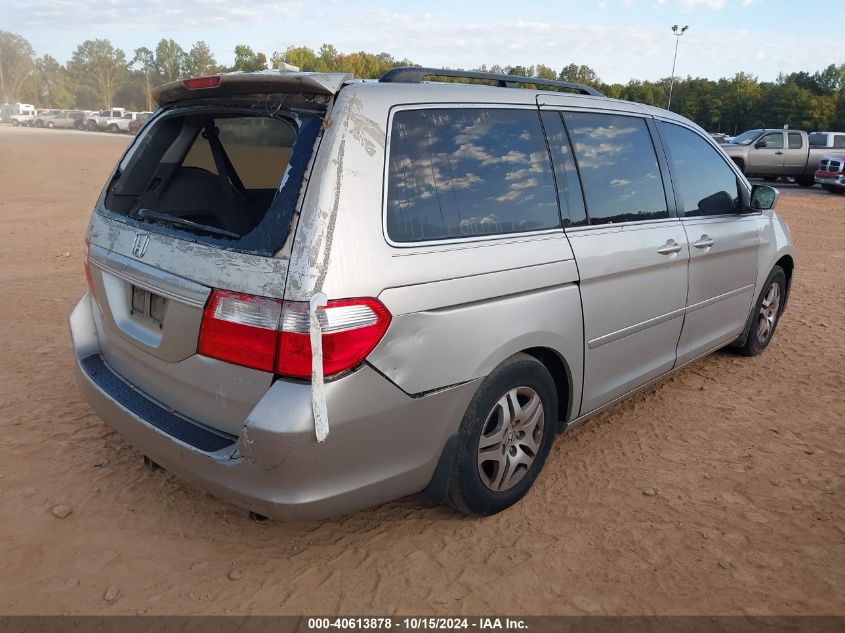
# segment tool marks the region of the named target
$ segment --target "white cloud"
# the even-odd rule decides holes
[[[263,2],[259,0],[148,0],[141,2],[134,0],[96,0],[88,1],[68,0],[33,0],[25,3],[15,18],[16,24],[32,28],[66,28],[70,23],[76,28],[92,25],[120,24],[125,28],[157,26],[169,30],[177,30],[185,28],[199,28],[222,27],[235,24],[257,24],[269,19],[292,16],[304,6],[303,0],[277,0],[273,2]]]

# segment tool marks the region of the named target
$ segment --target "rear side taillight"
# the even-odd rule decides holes
[[[316,310],[322,332],[323,372],[327,377],[354,367],[364,360],[380,341],[390,324],[391,316],[387,308],[376,299],[362,298],[329,301],[326,306]],[[308,303],[298,302],[284,302],[280,350],[276,367],[279,374],[295,377],[311,377],[311,350]]]
[[[224,361],[290,377],[307,378],[311,376],[311,353],[308,302],[283,302],[279,300],[240,293],[215,290],[205,305],[197,353]],[[323,371],[325,376],[330,376],[353,368],[362,362],[381,340],[391,321],[391,314],[378,300],[369,298],[328,301],[327,305],[317,311],[322,331]]]

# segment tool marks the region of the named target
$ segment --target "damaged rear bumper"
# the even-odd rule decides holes
[[[92,409],[133,446],[172,473],[225,500],[264,515],[282,518],[311,519],[346,513],[420,491],[428,485],[448,437],[455,433],[478,383],[474,381],[420,397],[410,397],[368,365],[325,386],[331,433],[323,444],[316,443],[309,382],[276,380],[247,418],[239,436],[225,435],[167,409],[128,383],[111,368],[101,353],[92,311],[98,309],[86,293],[73,310],[69,319],[75,355],[77,380]]]

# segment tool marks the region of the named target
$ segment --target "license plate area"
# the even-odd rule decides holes
[[[163,323],[167,306],[167,299],[162,296],[135,285],[131,285],[131,297],[130,314],[133,318],[150,322],[160,329],[163,328]]]

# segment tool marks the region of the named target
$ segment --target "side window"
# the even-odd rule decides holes
[[[765,149],[783,149],[783,134],[779,132],[775,133],[770,133],[763,136],[760,140],[765,141],[766,144]]]
[[[493,108],[443,108],[398,111],[393,118],[390,140],[387,193],[387,235],[395,242],[409,242],[513,233],[560,227],[560,219],[548,151],[536,110]]]
[[[794,132],[790,132],[788,135],[788,149],[801,149],[803,145],[801,134]]]
[[[660,121],[658,124],[667,152],[679,206],[679,212],[687,217],[730,214],[739,209],[739,193],[736,175],[726,162],[712,146],[694,132],[677,125]]]
[[[661,176],[654,147],[645,121],[638,117],[604,114],[567,112],[563,115],[571,137],[583,186],[590,225],[664,218],[669,217]]]
[[[564,227],[585,225],[587,222],[584,204],[575,163],[560,113],[546,111],[542,113],[542,118],[551,153],[557,186],[563,223]]]
[[[837,149],[841,149],[845,148],[845,134],[840,134],[836,136],[835,134],[833,147]]]

